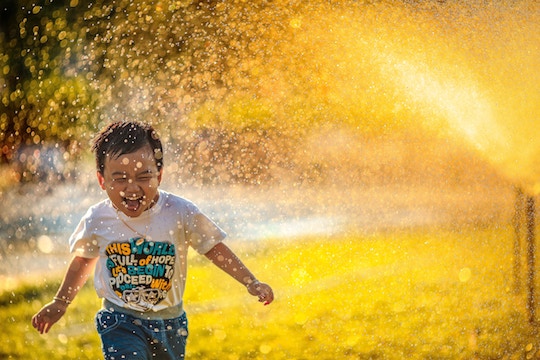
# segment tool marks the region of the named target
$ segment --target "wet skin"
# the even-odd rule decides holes
[[[122,212],[129,217],[138,217],[146,210],[152,207],[157,201],[159,196],[158,189],[162,176],[162,172],[158,170],[153,154],[152,150],[149,146],[140,149],[134,153],[124,154],[117,157],[107,157],[103,173],[97,172],[98,181],[101,188],[106,191],[108,196],[115,208]]]

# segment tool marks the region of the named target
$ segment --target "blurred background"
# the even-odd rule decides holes
[[[3,0],[0,6],[0,176],[0,236],[1,276],[8,281],[44,270],[62,270],[66,257],[68,236],[88,206],[105,197],[95,182],[94,162],[88,146],[95,132],[113,120],[134,119],[151,123],[159,131],[165,146],[165,177],[163,188],[190,198],[226,229],[232,239],[251,240],[411,227],[497,226],[512,221],[516,188],[534,197],[540,188],[539,178],[540,34],[540,4],[536,1],[353,1],[249,1],[51,0],[43,1]]]

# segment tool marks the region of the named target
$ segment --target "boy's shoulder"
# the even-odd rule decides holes
[[[87,209],[86,213],[86,217],[98,214],[100,215],[104,215],[110,213],[112,214],[113,210],[113,206],[108,198],[106,198],[92,205]]]
[[[163,190],[159,190],[160,199],[157,201],[161,208],[192,208],[196,209],[197,207],[193,202],[183,197],[173,193]]]

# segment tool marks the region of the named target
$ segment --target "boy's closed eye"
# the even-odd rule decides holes
[[[146,173],[148,174],[141,175],[137,177],[137,181],[149,181],[156,177],[152,174],[150,173]]]

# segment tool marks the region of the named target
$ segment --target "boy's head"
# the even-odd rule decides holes
[[[117,158],[121,155],[135,152],[140,149],[148,146],[152,149],[157,168],[160,172],[163,166],[163,147],[158,135],[151,125],[141,123],[133,121],[118,121],[110,124],[101,130],[96,137],[93,142],[92,150],[95,154],[97,168],[98,172],[103,174],[107,157]]]
[[[109,198],[116,209],[131,217],[137,217],[150,208],[156,203],[159,197],[158,187],[161,181],[163,162],[163,154],[162,145],[155,131],[151,126],[134,122],[117,122],[109,125],[99,133],[94,142],[93,149],[96,157],[98,181],[102,189],[106,191]]]

